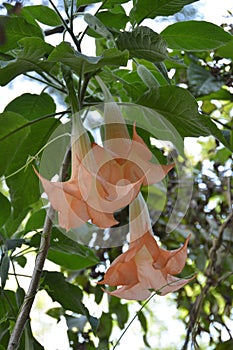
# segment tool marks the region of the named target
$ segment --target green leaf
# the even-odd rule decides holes
[[[214,136],[227,147],[229,148],[229,145],[221,132],[211,120],[209,117],[199,114],[196,99],[186,90],[176,86],[163,86],[156,89],[153,89],[148,92],[144,93],[142,97],[138,101],[139,104],[152,108],[169,121],[176,129],[182,137],[188,137],[186,136],[194,137],[214,135]]]
[[[143,19],[148,18],[154,18],[157,16],[167,16],[175,14],[175,13],[180,11],[186,5],[197,1],[199,0],[136,0],[134,5],[131,11],[130,12],[131,22],[135,22],[140,23]]]
[[[104,8],[107,6],[114,6],[115,4],[119,4],[128,2],[128,0],[106,0],[108,1],[104,2],[103,7]],[[77,0],[77,6],[93,4],[101,1],[98,0]]]
[[[14,210],[13,214],[15,219],[23,209],[27,209],[32,204],[39,200],[40,196],[39,185],[38,187],[39,181],[32,167],[30,166],[21,172],[14,175],[6,180],[8,186],[10,191],[11,201]]]
[[[222,342],[216,346],[215,350],[228,350],[233,347],[233,341],[231,338],[230,340],[223,342]]]
[[[200,98],[197,99],[199,100],[211,100],[213,99],[223,101],[233,101],[233,97],[231,93],[227,89],[223,88],[217,91],[218,92],[213,92],[207,95],[203,96]]]
[[[0,209],[1,207],[0,214],[0,227],[2,227],[10,215],[11,211],[11,205],[8,199],[0,192]]]
[[[20,256],[16,256],[13,258],[14,262],[16,262],[20,267],[24,268],[27,262],[27,260],[25,256],[21,255]]]
[[[18,43],[21,39],[29,37],[35,37],[43,39],[43,35],[41,30],[39,26],[28,23],[23,17],[0,16],[1,25],[4,27],[6,38],[5,44],[0,46],[0,52],[7,52],[13,49],[18,48]]]
[[[112,315],[109,313],[107,313],[103,312],[101,317],[100,320],[99,326],[97,329],[97,334],[100,339],[109,339],[110,333],[111,335],[112,327]]]
[[[50,114],[54,113],[56,109],[56,105],[54,101],[50,95],[42,92],[42,93],[38,95],[36,94],[25,93],[17,97],[8,104],[5,108],[4,112],[10,111],[12,112],[19,113],[29,120],[33,120],[40,117]]]
[[[65,279],[64,275],[62,273],[58,272],[44,271],[42,274],[41,285],[47,292],[50,297],[51,297],[53,301],[58,301],[65,310],[69,310],[79,314],[86,315],[87,319],[91,325],[94,331],[96,327],[96,318],[92,317],[89,313],[87,309],[82,302],[83,293],[81,289],[77,286],[73,284],[68,283]]]
[[[143,330],[144,330],[144,331],[146,334],[148,329],[147,320],[143,312],[141,311],[139,311],[137,315],[138,315],[138,318]]]
[[[26,138],[29,134],[30,130],[30,127],[23,127],[28,121],[19,114],[8,111],[0,114],[0,122],[1,126],[0,131],[0,149],[2,150],[0,153],[0,175],[6,173],[8,169],[12,164],[12,162],[19,148],[23,143]]]
[[[17,230],[21,224],[23,220],[27,214],[29,210],[29,208],[22,208],[21,212],[16,216],[14,216],[14,212],[13,211],[5,224],[5,232],[4,236],[7,238],[11,237]]]
[[[128,59],[128,53],[126,50],[122,52],[116,49],[111,49],[105,50],[101,56],[93,57],[87,56],[74,51],[70,44],[66,42],[63,42],[57,46],[50,55],[48,59],[52,62],[59,62],[64,64],[70,67],[75,72],[76,72],[79,76],[81,72],[85,73],[94,72],[106,65],[115,66],[126,66]]]
[[[27,72],[34,71],[40,73],[43,71],[48,72],[52,67],[51,63],[42,61],[41,58],[47,57],[52,50],[52,46],[46,43],[40,38],[24,38],[19,41],[19,46],[20,44],[21,49],[16,60],[10,62],[4,67],[0,69],[0,85],[3,86],[7,85],[9,82],[19,75]]]
[[[48,259],[59,265],[72,270],[77,270],[89,267],[94,265],[98,263],[99,261],[95,255],[92,249],[89,248],[72,240],[62,233],[56,228],[53,228],[51,238],[50,249],[48,255]],[[39,246],[40,235],[34,235],[31,240],[30,246]]]
[[[191,91],[195,96],[206,95],[210,94],[211,92],[215,92],[219,90],[224,84],[224,81],[219,79],[211,74],[210,71],[204,68],[197,64],[193,63],[191,63],[188,68],[187,73],[190,89]]]
[[[18,312],[18,308],[16,303],[15,292],[7,290],[3,291],[0,287],[0,343],[2,346],[3,350],[6,350],[9,340],[10,332],[10,320],[14,320]]]
[[[55,318],[55,319],[59,320],[62,315],[64,315],[64,311],[62,307],[54,307],[56,308],[52,308],[47,311],[46,314],[50,316],[51,317]]]
[[[228,33],[222,28],[212,23],[204,21],[192,21],[178,22],[173,24],[165,28],[160,34],[165,39],[167,43],[169,48],[177,50],[194,51],[207,51],[215,49],[220,47],[232,40],[232,36]]]
[[[44,271],[42,274],[41,285],[47,292],[51,298],[55,301],[59,302],[65,310],[69,310],[79,314],[86,314],[87,310],[83,304],[82,301],[83,294],[81,289],[77,286],[73,284],[68,283],[65,279],[64,275],[60,272],[48,271]]]
[[[62,24],[62,22],[60,18],[55,11],[48,7],[43,5],[34,5],[32,6],[26,6],[22,8],[21,14],[25,17],[28,22],[35,21],[35,19],[44,24],[51,26],[58,26]]]
[[[226,44],[227,45],[222,46],[216,50],[215,54],[218,56],[225,58],[227,58],[233,60],[233,40],[232,40],[230,41]]]
[[[35,212],[31,215],[30,216],[27,222],[25,227],[24,232],[27,233],[32,231],[41,230],[43,229],[44,221],[46,216],[46,212],[45,209],[41,209],[41,210]]]
[[[1,288],[4,289],[6,282],[8,278],[8,274],[10,265],[10,259],[7,252],[5,253],[4,253],[1,259],[0,266],[0,270],[1,284]]]
[[[44,114],[50,114],[54,113],[56,107],[54,101],[49,95],[43,93],[40,95],[35,95],[25,94],[19,97],[14,101],[9,104],[6,108],[8,111],[5,114],[9,113],[16,114],[8,110],[10,109],[16,110],[17,106],[29,119],[33,119],[33,123],[31,123],[30,130],[31,131],[21,143],[15,143],[12,147],[14,146],[14,156],[7,170],[7,175],[12,174],[26,164],[29,157],[37,154],[47,142],[50,136],[59,124],[60,125],[59,121],[53,118],[37,120],[35,117],[39,117]],[[30,164],[18,173],[12,176],[7,179],[7,184],[10,189],[10,193],[14,210],[14,216],[17,216],[23,209],[36,202],[40,198],[39,183],[38,177],[35,174],[31,164]],[[15,137],[27,128],[21,129],[23,130],[16,129],[14,135]],[[24,102],[29,111],[25,110]],[[5,150],[3,153],[3,157],[5,157]],[[6,141],[10,138],[7,136]]]
[[[99,12],[96,16],[105,26],[116,29],[120,30],[125,28],[126,24],[128,21],[128,16],[124,13],[126,12],[121,12],[117,13],[108,11],[101,11],[103,12]],[[122,7],[121,7],[122,9],[124,8]]]
[[[140,26],[135,29],[131,32],[123,32],[118,36],[117,41],[117,45],[120,50],[129,50],[130,57],[140,58],[145,59],[149,61],[156,62],[162,61],[167,58],[167,44],[160,35],[148,27]]]

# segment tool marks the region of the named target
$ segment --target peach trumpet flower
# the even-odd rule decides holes
[[[73,123],[71,139],[71,179],[65,182],[53,182],[46,179],[35,170],[36,173],[40,179],[44,189],[52,206],[58,213],[58,217],[59,225],[67,230],[78,227],[91,219],[93,223],[102,228],[110,227],[118,223],[114,218],[112,213],[100,211],[93,208],[83,196],[80,189],[80,183],[85,183],[85,185],[91,187],[92,185],[90,177],[86,177],[80,178],[81,168],[84,177],[86,175],[83,169],[84,165],[81,160],[85,158],[86,162],[92,162],[91,144],[87,133],[83,126],[79,116],[75,115],[73,119]],[[99,184],[99,190],[98,194],[95,193],[97,200],[101,201],[101,198],[107,195],[101,185]],[[101,207],[100,203],[97,207]]]
[[[159,247],[153,235],[148,210],[144,200],[141,194],[139,195],[130,206],[130,244],[128,250],[115,259],[107,271],[103,280],[97,284],[107,284],[118,288],[112,292],[106,291],[110,295],[129,300],[145,300],[150,296],[152,290],[156,291],[161,295],[176,291],[192,280],[195,277],[185,279],[174,276],[178,274],[183,270],[187,256],[187,247],[190,235],[186,240],[183,246],[175,250],[168,251]]]

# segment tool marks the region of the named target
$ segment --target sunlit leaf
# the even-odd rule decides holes
[[[140,23],[143,19],[148,18],[154,18],[157,16],[168,16],[174,14],[179,11],[186,5],[194,2],[199,0],[136,0],[134,5],[130,13],[131,21],[134,22]]]
[[[232,36],[228,33],[222,28],[212,23],[203,21],[193,21],[189,21],[179,22],[172,24],[164,29],[160,34],[165,39],[167,43],[169,48],[177,50],[196,51],[207,51],[215,49],[224,45],[232,40]]]
[[[26,18],[28,22],[35,22],[35,19],[44,24],[51,26],[58,26],[62,24],[62,22],[60,18],[55,11],[48,7],[43,5],[34,5],[32,6],[24,6],[21,11],[22,15]]]
[[[143,95],[138,101],[138,103],[154,109],[169,121],[174,126],[181,136],[193,136],[193,137],[213,135],[226,146],[230,147],[221,132],[211,120],[208,116],[202,115],[198,112],[198,106],[194,97],[186,90],[176,86],[164,86],[157,89],[153,89]]]

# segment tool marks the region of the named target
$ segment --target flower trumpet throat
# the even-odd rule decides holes
[[[192,280],[194,277],[187,279],[179,278],[175,276],[183,270],[187,256],[187,247],[190,237],[187,238],[183,246],[175,250],[168,251],[160,247],[157,243],[153,235],[149,218],[149,214],[141,194],[130,206],[130,242],[128,250],[115,259],[107,271],[103,280],[98,284],[107,284],[118,288],[112,292],[105,290],[108,294],[116,296],[120,298],[131,300],[146,300],[151,294],[151,290],[155,290],[161,295],[176,291]]]

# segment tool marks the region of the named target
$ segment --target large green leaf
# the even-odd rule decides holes
[[[180,11],[185,5],[198,1],[199,0],[136,0],[134,5],[130,13],[131,21],[131,22],[135,22],[140,23],[143,19],[148,18],[153,18],[157,16],[168,16]]]
[[[77,286],[73,284],[68,283],[65,279],[64,275],[60,272],[44,271],[42,275],[41,282],[41,286],[46,290],[49,295],[53,300],[58,302],[67,310],[69,310],[79,314],[86,314],[87,310],[83,304],[82,301],[83,294],[81,289]]]
[[[233,60],[233,40],[230,41],[225,45],[217,49],[216,54],[216,55]]]
[[[220,47],[231,41],[233,36],[228,33],[222,28],[212,23],[203,21],[192,21],[178,22],[173,24],[167,27],[160,33],[162,37],[166,40],[169,48],[177,50],[196,51],[207,51],[215,49]]]
[[[211,120],[209,117],[199,114],[196,99],[186,90],[176,86],[166,86],[153,89],[143,95],[138,101],[138,103],[151,108],[155,110],[170,122],[176,129],[182,137],[190,136],[191,137],[207,136],[212,135],[214,136],[227,147],[229,147],[229,145],[221,132]]]
[[[25,93],[17,97],[13,100],[6,106],[4,111],[7,112],[7,111],[16,112],[20,113],[21,115],[29,120],[34,120],[37,118],[54,113],[56,109],[56,106],[54,101],[50,95],[42,92],[42,93],[38,95],[36,94]]]
[[[119,29],[117,30],[124,29],[126,25],[126,24],[128,21],[128,16],[124,13],[126,12],[113,13],[109,11],[102,11],[104,12],[99,12],[96,16],[97,18],[107,26],[109,27],[113,27],[115,29]]]
[[[210,94],[211,92],[215,92],[219,90],[224,84],[224,81],[213,75],[212,75],[210,71],[206,69],[201,66],[194,63],[191,63],[188,68],[187,73],[189,84],[190,89],[195,96],[206,95]]]
[[[29,156],[33,156],[45,145],[53,130],[59,125],[60,125],[59,121],[53,118],[42,119],[38,119],[38,118],[55,113],[56,106],[52,97],[45,93],[39,95],[26,93],[18,97],[7,105],[5,109],[5,113],[12,113],[17,110],[19,112],[28,119],[26,125],[30,125],[30,133],[24,141],[20,144],[15,144],[15,150],[14,161],[11,165],[9,170],[12,172],[16,170],[20,167],[25,164]],[[23,130],[15,128],[15,136]],[[6,134],[6,138],[7,140],[9,135]]]
[[[30,132],[20,144],[14,143],[14,156],[12,161],[7,170],[8,176],[18,170],[27,163],[29,157],[37,154],[42,148],[45,145],[51,134],[58,125],[60,125],[59,121],[53,118],[37,120],[38,117],[54,113],[56,107],[54,101],[49,95],[42,93],[41,95],[27,94],[20,96],[13,101],[6,107],[7,113],[14,113],[9,111],[18,110],[31,120],[26,125],[31,124],[30,128]],[[7,183],[9,187],[13,206],[15,210],[15,215],[18,215],[19,212],[39,199],[40,195],[39,188],[39,181],[33,170],[32,166],[30,165],[21,171],[7,179]],[[15,137],[26,128],[15,132]],[[9,137],[5,138],[7,142]]]
[[[1,207],[0,214],[0,227],[2,227],[10,215],[11,211],[11,206],[9,201],[0,191],[0,209]]]
[[[2,86],[6,85],[17,76],[24,73],[31,71],[41,72],[45,71],[49,71],[52,67],[50,62],[43,61],[40,59],[49,55],[53,48],[52,46],[46,43],[40,38],[34,38],[27,38],[21,39],[18,43],[21,49],[16,60],[10,62],[4,67],[0,69],[0,85]]]
[[[113,6],[116,4],[119,4],[128,2],[128,0],[106,0],[103,5],[103,9],[104,8],[108,5],[109,7],[110,5]],[[101,1],[97,0],[77,0],[77,6],[93,4]]]
[[[6,180],[8,186],[10,191],[11,202],[14,209],[14,217],[16,217],[21,213],[22,209],[26,209],[32,204],[39,200],[40,194],[38,183],[38,179],[31,166],[29,166],[23,171],[14,175]]]
[[[51,26],[58,26],[62,24],[62,22],[60,18],[55,11],[48,7],[43,5],[35,5],[31,6],[27,6],[23,7],[21,12],[23,16],[27,19],[28,22],[35,22],[35,19],[44,24]]]
[[[123,32],[118,36],[117,41],[117,45],[120,50],[129,50],[130,56],[131,57],[146,59],[146,60],[154,62],[158,61],[162,61],[167,58],[167,44],[159,34],[155,32],[151,29],[143,26],[139,26],[131,32]]]
[[[72,311],[78,314],[81,314],[86,316],[92,327],[94,330],[96,327],[97,321],[95,317],[90,316],[89,312],[82,302],[83,293],[81,289],[76,285],[68,283],[65,279],[64,275],[60,272],[56,272],[44,271],[42,275],[41,285],[47,292],[50,297],[55,301],[59,302],[64,309]]]
[[[59,265],[72,270],[77,270],[89,267],[95,265],[99,262],[92,249],[89,248],[72,240],[62,233],[55,227],[54,227],[52,231],[51,240],[51,246],[48,255],[48,259]],[[39,234],[32,237],[30,245],[35,246],[39,246],[40,236]],[[41,226],[43,228],[43,222]]]
[[[128,53],[126,50],[122,52],[116,49],[111,49],[105,50],[101,56],[94,57],[90,57],[79,53],[74,51],[70,44],[66,42],[63,42],[57,46],[49,56],[49,61],[54,62],[59,62],[64,64],[68,66],[74,70],[78,75],[82,72],[84,73],[93,72],[98,70],[106,65],[115,66],[123,66],[127,64],[128,58]]]
[[[19,114],[12,112],[8,112],[0,113],[0,126],[1,124],[0,133],[0,150],[1,148],[0,157],[0,175],[4,174],[12,164],[12,162],[18,150],[28,135],[30,131],[30,126],[22,128],[28,121]],[[18,130],[17,134],[14,130]]]
[[[18,47],[18,43],[21,39],[29,37],[35,37],[43,39],[43,35],[41,29],[36,25],[31,24],[26,21],[23,17],[18,17],[0,16],[1,25],[3,26],[5,32],[6,38],[5,44],[0,46],[0,52],[5,52],[9,51]]]

